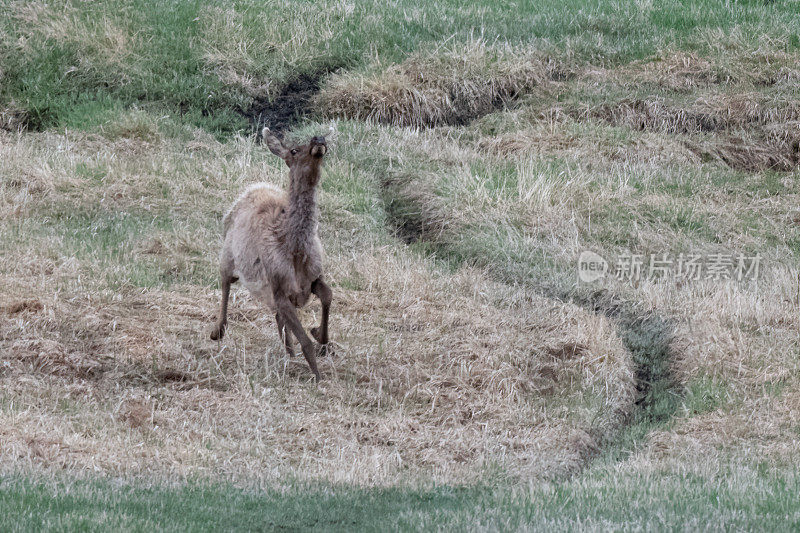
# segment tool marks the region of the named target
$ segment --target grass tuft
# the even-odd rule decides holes
[[[510,103],[520,96],[530,92],[561,72],[553,60],[533,50],[516,50],[510,47],[493,47],[480,40],[417,53],[399,64],[386,67],[375,65],[363,73],[346,72],[332,76],[312,105],[323,115],[376,122],[398,126],[430,127],[449,124],[464,124]]]

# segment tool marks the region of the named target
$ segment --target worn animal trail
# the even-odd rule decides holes
[[[594,291],[565,284],[557,275],[536,278],[529,276],[524,264],[505,268],[492,263],[492,258],[481,256],[473,250],[467,251],[457,249],[455,234],[459,233],[459,228],[446,222],[451,219],[433,191],[413,175],[387,172],[381,179],[380,184],[387,215],[387,222],[398,238],[407,243],[424,242],[448,256],[455,255],[463,262],[484,267],[501,281],[523,284],[544,296],[563,302],[577,305],[597,315],[605,316],[616,324],[620,338],[631,356],[635,367],[636,402],[631,412],[626,414],[624,424],[616,430],[619,436],[639,428],[641,433],[666,422],[674,416],[682,393],[673,374],[671,362],[675,356],[672,345],[674,325],[664,318],[642,311],[634,302],[622,301],[606,291]],[[604,436],[598,432],[593,436],[601,446],[614,445],[615,437]],[[601,452],[598,447],[587,447],[583,456],[586,463]]]

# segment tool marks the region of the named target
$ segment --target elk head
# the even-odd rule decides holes
[[[312,137],[310,141],[303,145],[297,145],[287,146],[266,127],[262,131],[262,138],[272,153],[284,160],[290,170],[290,176],[292,180],[301,179],[309,181],[312,186],[319,180],[319,168],[324,156],[327,152],[327,145],[324,137],[320,136]]]

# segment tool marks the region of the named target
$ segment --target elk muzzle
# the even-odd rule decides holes
[[[316,157],[320,157],[324,156],[327,151],[326,141],[324,137],[318,137],[316,136],[311,139],[310,144],[310,152],[312,156]]]

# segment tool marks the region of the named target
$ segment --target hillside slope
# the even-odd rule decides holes
[[[524,527],[535,498],[593,513],[604,495],[651,505],[691,477],[690,490],[709,497],[723,527],[741,524],[735,507],[749,494],[767,499],[766,513],[798,513],[776,495],[794,482],[800,446],[800,71],[800,17],[793,2],[616,3],[600,1],[521,3],[512,11],[491,3],[377,6],[376,2],[293,2],[146,3],[135,1],[33,3],[0,1],[0,456],[5,474],[34,480],[121,477],[135,483],[228,483],[249,487],[336,487],[344,502],[363,487],[431,488],[434,502],[451,486],[473,486],[454,512],[469,525],[469,499],[501,500],[518,512],[512,527]],[[229,335],[220,343],[207,339],[219,297],[217,271],[221,216],[243,188],[260,180],[286,187],[286,167],[259,144],[255,131],[264,123],[299,141],[335,128],[320,190],[321,230],[334,297],[332,332],[336,355],[320,363],[327,380],[316,387],[302,359],[285,357],[270,317],[240,288],[233,295]],[[579,277],[579,259],[591,251],[607,263],[606,275],[588,282]],[[700,512],[692,506],[663,510],[671,517]],[[623,519],[593,515],[601,529]],[[301,318],[311,324],[319,307],[310,305]],[[541,523],[575,526],[545,513]],[[486,485],[508,493],[486,495]],[[636,495],[640,483],[654,492]]]

